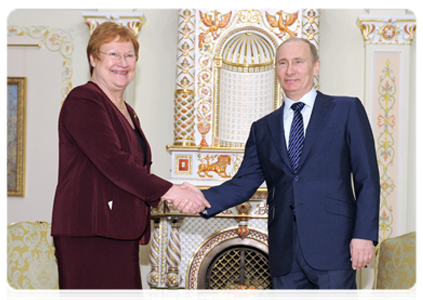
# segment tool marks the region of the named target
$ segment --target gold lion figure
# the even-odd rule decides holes
[[[231,157],[228,155],[219,155],[218,157],[218,161],[214,163],[210,164],[209,163],[210,157],[206,156],[207,163],[205,164],[200,164],[198,168],[199,171],[197,173],[200,177],[204,178],[206,176],[210,178],[213,176],[208,173],[209,172],[215,172],[220,176],[224,178],[229,178],[230,176],[226,174],[226,167],[231,164]]]

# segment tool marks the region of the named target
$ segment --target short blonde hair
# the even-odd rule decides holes
[[[99,59],[100,55],[100,47],[105,44],[109,43],[113,41],[119,36],[118,42],[131,42],[133,45],[137,61],[138,59],[139,43],[135,35],[126,27],[118,24],[114,22],[104,22],[97,27],[92,34],[89,40],[87,48],[87,55],[90,68],[90,73],[92,76],[93,68],[90,62],[90,56],[92,55],[94,59]]]
[[[278,52],[283,45],[290,42],[297,41],[302,41],[309,45],[311,57],[313,61],[313,63],[317,62],[319,59],[318,51],[317,50],[316,46],[307,39],[303,38],[295,37],[291,37],[280,44],[276,50],[275,60],[276,62],[276,59]]]

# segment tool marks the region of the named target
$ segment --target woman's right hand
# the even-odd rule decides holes
[[[204,211],[207,208],[211,207],[209,203],[206,199],[203,194],[198,188],[191,184],[185,182],[181,185],[174,185],[161,197],[171,204],[173,208],[185,213],[190,213],[197,214]]]

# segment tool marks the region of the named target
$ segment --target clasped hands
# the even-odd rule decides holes
[[[185,213],[190,213],[197,214],[204,211],[207,208],[211,207],[209,203],[206,199],[203,194],[198,188],[191,184],[185,182],[181,185],[173,185],[168,191],[162,198],[166,200],[175,209]]]

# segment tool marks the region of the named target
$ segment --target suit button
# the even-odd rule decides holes
[[[298,182],[300,180],[299,176],[295,176],[294,179],[294,181]]]

